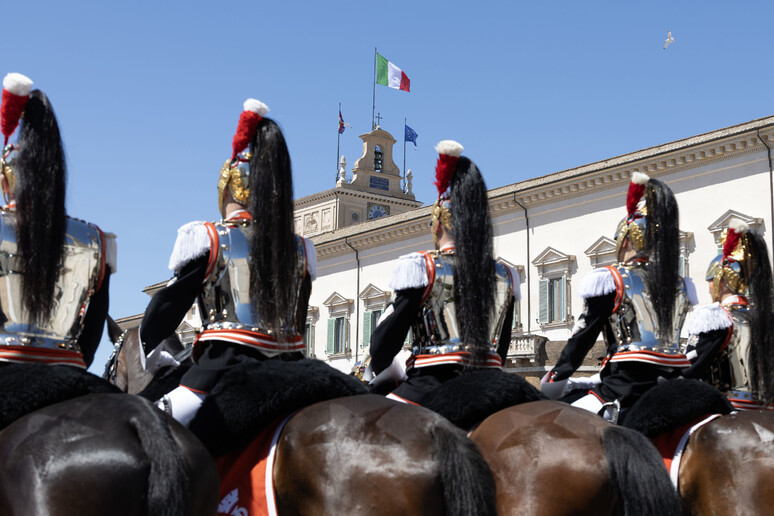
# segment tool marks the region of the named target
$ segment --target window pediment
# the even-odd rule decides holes
[[[723,231],[729,227],[729,223],[732,218],[738,219],[746,223],[751,229],[758,228],[763,223],[763,219],[750,216],[734,210],[729,209],[709,226],[708,229],[713,236],[715,244],[719,245]]]

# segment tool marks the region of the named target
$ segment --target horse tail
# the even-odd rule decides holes
[[[185,502],[189,494],[189,483],[187,467],[180,447],[174,438],[163,413],[147,401],[144,405],[146,411],[133,415],[130,419],[130,423],[136,432],[150,463],[150,470],[148,478],[147,505],[147,514],[163,516],[175,516],[185,513]]]
[[[434,455],[438,461],[444,498],[446,506],[446,514],[451,516],[476,514],[481,515],[495,515],[496,511],[494,479],[488,466],[473,442],[467,438],[463,432],[455,427],[438,425],[431,430]]]
[[[678,516],[683,514],[680,499],[671,481],[662,459],[648,439],[640,433],[623,427],[611,426],[603,432],[603,445],[609,468],[610,482],[618,499],[617,510],[619,514],[630,515],[657,515],[661,516],[670,515]]]

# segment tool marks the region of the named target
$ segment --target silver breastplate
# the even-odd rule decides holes
[[[102,265],[102,245],[100,233],[96,226],[67,217],[63,267],[60,271],[54,291],[54,306],[49,320],[35,324],[28,317],[22,303],[22,272],[18,258],[16,234],[16,214],[12,211],[2,211],[0,217],[0,345],[17,346],[21,345],[52,349],[77,350],[77,341],[83,328],[83,318],[92,294],[96,290]]]
[[[667,341],[662,335],[657,318],[655,308],[645,286],[645,280],[648,270],[645,266],[636,265],[632,266],[619,266],[616,270],[620,273],[623,288],[618,293],[621,299],[619,308],[609,317],[616,339],[616,352],[629,351],[649,351],[667,354],[681,354],[679,336],[687,312],[690,306],[684,283],[680,281],[671,328],[672,339]]]
[[[749,307],[742,305],[732,305],[727,307],[733,320],[733,332],[725,349],[719,353],[711,368],[711,382],[719,389],[723,391],[733,390],[749,392],[749,378],[748,367],[751,342],[751,332],[749,320],[750,316]]]
[[[227,222],[214,223],[219,239],[218,255],[212,271],[205,280],[200,298],[201,307],[207,329],[245,329],[266,332],[268,327],[263,321],[261,315],[252,311],[250,300],[250,239],[253,223],[249,221]],[[300,237],[296,237],[298,251],[296,265],[296,272],[292,281],[282,287],[292,289],[294,296],[292,313],[282,314],[290,335],[299,334],[299,329],[295,328],[295,313],[306,272],[306,260],[304,243]]]
[[[441,254],[437,252],[428,252],[434,268],[433,282],[429,287],[431,292],[421,306],[419,316],[412,325],[414,337],[413,354],[438,354],[465,350],[456,313],[454,298],[454,270],[455,258],[453,254]],[[495,294],[494,309],[487,338],[495,351],[495,341],[499,336],[507,314],[506,312],[513,293],[513,280],[505,266],[496,262]]]

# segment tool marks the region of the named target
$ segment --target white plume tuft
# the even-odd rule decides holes
[[[255,113],[262,117],[264,117],[269,110],[268,106],[262,102],[252,98],[250,98],[245,101],[243,106],[245,111],[250,111]]]
[[[650,177],[646,174],[639,172],[633,172],[631,175],[631,182],[639,185],[643,185],[647,183],[649,181]]]
[[[729,222],[729,228],[733,229],[737,234],[743,234],[749,232],[749,225],[745,222],[737,218],[732,218]]]
[[[451,140],[442,140],[435,146],[435,150],[440,154],[452,156],[459,157],[464,149],[461,144],[455,141]]]
[[[23,75],[18,73],[8,73],[3,80],[3,88],[13,94],[19,96],[28,96],[34,81]]]

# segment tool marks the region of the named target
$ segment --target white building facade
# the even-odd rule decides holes
[[[522,300],[517,304],[511,348],[507,369],[535,381],[552,366],[584,305],[574,292],[574,286],[594,268],[615,262],[613,237],[617,224],[625,214],[625,201],[630,175],[638,171],[666,182],[676,195],[680,210],[682,272],[696,284],[700,305],[711,301],[703,276],[710,261],[717,253],[718,241],[731,216],[743,219],[762,234],[772,249],[772,172],[770,148],[774,142],[774,116],[490,190],[489,201],[494,229],[494,256],[519,271]],[[346,372],[365,355],[375,321],[390,301],[389,280],[399,255],[433,247],[429,226],[430,207],[421,208],[314,235],[303,234],[314,239],[318,256],[318,277],[313,286],[307,322],[308,353]],[[604,348],[599,343],[580,373],[594,373]]]

